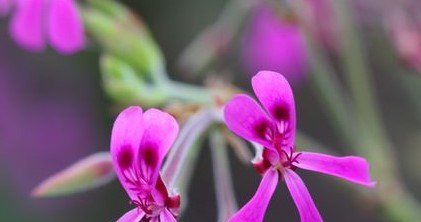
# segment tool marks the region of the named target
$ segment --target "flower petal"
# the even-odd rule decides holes
[[[59,52],[65,54],[71,54],[76,52],[83,48],[85,43],[85,39],[83,25],[75,3],[73,0],[51,0],[50,4],[48,20],[48,34],[51,45]]]
[[[160,214],[159,216],[160,220],[160,222],[175,222],[177,221],[168,209],[165,208]]]
[[[263,109],[251,98],[247,95],[241,94],[242,95],[237,95],[226,104],[224,109],[224,113],[225,121],[229,129],[238,135],[244,138],[258,143],[264,146],[269,148],[273,147],[268,134],[271,134],[272,125],[271,121],[265,113]]]
[[[45,43],[42,32],[43,26],[42,20],[43,16],[43,0],[34,0],[28,1],[18,0],[16,6],[17,8],[15,13],[10,24],[10,31],[13,38],[17,44],[31,51],[42,51],[45,47]]]
[[[134,163],[137,155],[140,142],[144,131],[144,127],[142,123],[143,118],[142,109],[139,107],[133,106],[127,108],[120,113],[116,119],[113,126],[111,138],[111,153],[113,160],[115,170],[120,181],[127,192],[132,199],[137,198],[137,194],[131,189],[129,184],[127,178],[124,173],[130,172],[133,168],[138,166]]]
[[[129,211],[117,220],[117,222],[138,222],[144,217],[145,213],[138,208],[136,208]]]
[[[273,119],[280,123],[285,123],[278,127],[287,128],[288,135],[285,139],[287,146],[293,146],[295,137],[296,125],[296,120],[295,105],[292,90],[288,82],[283,75],[275,72],[269,71],[259,71],[252,79],[252,83],[253,89],[256,95]]]
[[[152,186],[155,186],[160,168],[163,160],[169,149],[177,136],[179,128],[176,120],[169,114],[156,109],[148,109],[143,116],[143,125],[145,129],[139,148],[138,159],[139,167],[143,179]]]
[[[350,181],[356,183],[371,187],[375,185],[375,182],[372,181],[369,174],[369,165],[366,159],[359,157],[355,156],[337,157],[324,154],[315,153],[309,152],[302,152],[297,158],[298,163],[294,163],[294,165],[300,168],[304,169],[323,173],[339,177]]]
[[[300,27],[296,23],[280,18],[276,11],[266,3],[261,3],[251,11],[250,23],[244,34],[244,43],[242,48],[243,62],[245,66],[253,75],[261,70],[271,70],[283,73],[290,82],[297,83],[305,77],[309,68],[307,52],[305,40],[303,35],[300,31]]]
[[[260,184],[255,194],[252,199],[235,214],[227,221],[232,222],[245,222],[243,221],[252,222],[258,222],[263,221],[264,215],[270,200],[273,194],[278,183],[278,172],[274,170],[269,169],[264,175]]]
[[[314,222],[323,221],[304,183],[298,175],[294,171],[289,169],[285,169],[284,174],[284,178],[287,186],[296,205],[300,214],[301,222]]]

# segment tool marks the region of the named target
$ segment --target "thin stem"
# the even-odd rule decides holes
[[[192,146],[187,156],[182,164],[181,170],[179,174],[180,175],[177,179],[174,186],[178,189],[177,190],[182,198],[180,210],[180,214],[181,216],[187,207],[189,202],[187,193],[192,179],[196,164],[197,163],[199,154],[202,149],[203,145],[202,146],[204,137],[200,137]]]
[[[216,21],[200,33],[182,53],[180,57],[179,63],[182,68],[190,74],[198,74],[211,62],[227,50],[229,45],[238,33],[249,11],[255,3],[260,1],[252,0],[230,0],[228,2]]]
[[[165,68],[162,64],[156,68],[152,76],[152,80],[155,86],[159,88],[166,93],[170,101],[172,99],[199,103],[207,105],[212,104],[212,99],[211,92],[207,89],[205,87],[197,86],[172,80],[169,78]]]
[[[308,17],[302,13],[302,9],[308,4],[301,1],[294,1],[292,4],[292,8],[295,12],[302,31],[306,40],[309,59],[313,72],[310,76],[311,81],[311,85],[318,98],[322,104],[322,107],[329,116],[330,123],[335,129],[346,145],[351,147],[355,145],[356,137],[356,130],[353,123],[354,116],[350,104],[349,97],[343,88],[325,52],[320,45],[310,27],[310,22]]]
[[[218,222],[224,222],[228,220],[238,209],[237,204],[235,197],[235,193],[233,187],[232,178],[229,164],[229,160],[227,151],[228,147],[219,129],[215,129],[211,131],[210,138],[210,147],[211,151],[214,174],[214,180],[216,192],[217,205],[218,211]]]
[[[335,73],[324,52],[316,41],[313,35],[308,32],[310,31],[303,29],[306,34],[307,43],[311,66],[314,72],[310,77],[314,93],[318,94],[317,98],[323,103],[322,107],[329,116],[330,123],[335,128],[339,135],[348,146],[352,146],[355,145],[356,137],[355,139],[356,131],[353,122],[353,118],[354,116],[350,108],[348,95],[344,91]]]
[[[409,76],[402,73],[400,73],[396,75],[393,75],[397,80],[400,84],[407,96],[410,100],[417,115],[418,122],[421,123],[421,100],[419,96],[420,94],[421,96],[421,80],[420,76],[414,76],[418,74],[413,75]]]
[[[208,109],[203,109],[190,118],[183,127],[177,139],[168,156],[162,169],[162,175],[163,179],[166,183],[171,193],[176,186],[177,181],[180,176],[182,170],[183,164],[188,157],[194,144],[199,138],[206,129],[211,125],[214,120],[212,112]]]
[[[355,147],[358,151],[366,156],[370,161],[374,175],[378,182],[377,194],[380,202],[384,208],[385,212],[392,220],[401,221],[421,221],[420,204],[414,200],[401,183],[397,172],[396,159],[382,123],[373,90],[371,77],[366,53],[359,35],[359,31],[354,21],[350,8],[352,8],[347,0],[338,0],[336,1],[331,1],[337,14],[339,27],[341,27],[342,55],[347,81],[355,104],[355,110],[358,115],[358,125],[360,134],[360,145]]]
[[[206,88],[180,82],[172,81],[167,81],[163,86],[162,84],[162,89],[166,91],[170,100],[172,99],[198,103],[206,105],[211,105],[213,102],[211,92]]]

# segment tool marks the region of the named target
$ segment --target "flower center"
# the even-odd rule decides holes
[[[293,147],[289,147],[289,152],[288,152],[284,149],[282,149],[280,154],[281,158],[281,163],[284,168],[290,168],[294,170],[295,170],[295,165],[294,167],[293,163],[298,163],[297,158],[302,154],[299,152],[295,152],[295,148]]]
[[[288,168],[293,170],[297,169],[296,168],[293,164],[298,162],[297,158],[302,154],[299,152],[295,152],[295,148],[293,147],[286,148],[287,147],[283,148],[278,152],[273,151],[268,148],[264,148],[261,160],[253,163],[254,168],[260,173],[264,173],[269,169],[271,168],[277,170],[281,173],[282,173],[283,169]]]
[[[149,221],[153,218],[157,216],[159,216],[160,213],[164,207],[156,204],[151,197],[141,197],[139,195],[137,200],[131,200],[130,203],[131,204],[135,205],[137,207],[145,213],[145,217],[140,221],[144,222],[142,221],[146,222]]]

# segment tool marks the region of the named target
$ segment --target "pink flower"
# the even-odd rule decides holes
[[[63,54],[72,54],[82,49],[85,43],[85,39],[83,25],[74,0],[0,0],[0,11],[4,13],[14,6],[15,10],[13,14],[10,26],[10,31],[13,38],[18,45],[31,51],[38,52],[44,50],[47,41],[59,52]]]
[[[151,221],[171,222],[176,220],[180,203],[180,199],[179,195],[170,196],[164,182],[161,178],[159,171],[163,160],[167,152],[174,141],[178,133],[178,125],[175,119],[170,115],[164,112],[154,109],[150,109],[143,113],[141,107],[129,107],[120,113],[115,122],[113,127],[111,139],[111,153],[116,172],[119,179],[136,208],[129,211],[117,221],[122,222]]]
[[[393,12],[389,12],[385,22],[387,28],[393,45],[398,55],[403,62],[407,65],[414,68],[421,73],[421,17],[419,20],[415,19],[411,19],[410,13],[397,9],[396,8]]]
[[[255,222],[263,220],[264,214],[279,180],[284,179],[298,210],[302,221],[310,222],[323,221],[304,183],[295,171],[297,168],[324,173],[342,178],[352,182],[371,187],[376,184],[369,177],[369,167],[367,161],[363,158],[354,156],[338,157],[309,152],[297,152],[294,143],[296,127],[296,121],[294,100],[292,91],[288,82],[281,74],[269,71],[260,71],[252,80],[252,85],[255,93],[265,109],[264,111],[253,99],[246,95],[238,95],[226,104],[224,112],[227,125],[233,132],[246,139],[263,145],[263,154],[254,163],[257,170],[263,174],[263,178],[253,198],[233,216],[228,220],[232,222],[241,221]]]
[[[307,51],[305,41],[298,25],[291,21],[282,20],[270,7],[263,5],[254,9],[250,24],[246,33],[243,46],[243,63],[249,73],[255,73],[260,70],[264,69],[277,71],[285,74],[288,80],[296,82],[302,79],[307,73],[309,68]]]

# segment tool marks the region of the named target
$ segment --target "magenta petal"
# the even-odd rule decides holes
[[[292,91],[290,86],[288,82],[283,75],[275,72],[269,71],[261,71],[252,78],[252,84],[255,94],[271,116],[278,122],[285,122],[287,125],[289,134],[287,138],[286,138],[288,146],[293,146],[294,142],[296,127],[296,117],[294,99]]]
[[[16,6],[17,8],[10,25],[10,31],[13,38],[20,46],[25,48],[31,51],[41,51],[44,49],[45,45],[42,32],[43,26],[42,22],[43,10],[43,6],[44,0],[28,0],[26,1],[20,0]]]
[[[294,171],[289,169],[285,169],[284,174],[284,178],[287,186],[296,205],[300,214],[301,222],[319,222],[323,221],[304,183],[298,175]]]
[[[304,37],[300,31],[300,26],[296,23],[283,19],[267,4],[260,2],[259,6],[252,10],[252,14],[250,18],[250,23],[245,33],[244,43],[242,48],[243,62],[250,73],[254,74],[261,70],[270,70],[280,72],[290,81],[297,82],[305,77],[309,68],[306,45]]]
[[[154,186],[156,183],[162,161],[177,136],[179,128],[176,120],[170,114],[154,109],[148,109],[143,116],[143,126],[145,129],[139,148],[138,161],[139,165],[139,169],[141,169],[142,178],[150,185]]]
[[[248,140],[254,141],[264,146],[269,148],[273,147],[270,136],[272,127],[272,123],[264,111],[253,99],[246,95],[237,95],[232,99],[225,105],[224,112],[225,121],[229,129],[238,135]]]
[[[258,222],[263,221],[264,215],[267,208],[270,200],[274,192],[279,180],[277,171],[269,169],[264,175],[260,184],[255,194],[251,200],[236,213],[227,221],[232,222]]]
[[[117,222],[139,222],[144,216],[145,215],[144,212],[137,208],[136,208],[129,211],[117,220]]]
[[[75,3],[73,0],[51,0],[49,7],[48,25],[47,29],[49,38],[51,44],[55,49],[61,53],[66,54],[70,54],[80,50],[84,47],[85,41],[84,31],[82,22]]]
[[[308,152],[302,152],[297,158],[298,163],[294,163],[294,165],[300,168],[304,169],[323,173],[339,177],[350,181],[356,183],[371,187],[375,185],[375,182],[372,181],[369,174],[369,165],[367,161],[363,158],[354,156],[338,157],[323,154]]]
[[[126,179],[122,172],[126,172],[132,169],[135,165],[135,160],[137,156],[139,146],[144,130],[142,122],[143,116],[141,107],[132,106],[122,111],[117,117],[113,126],[111,138],[111,153],[113,161],[117,175],[123,186],[128,193],[131,198],[133,199],[137,198],[137,193],[130,189]]]
[[[175,222],[177,221],[168,209],[165,208],[160,214],[159,218],[160,218],[159,222]]]

